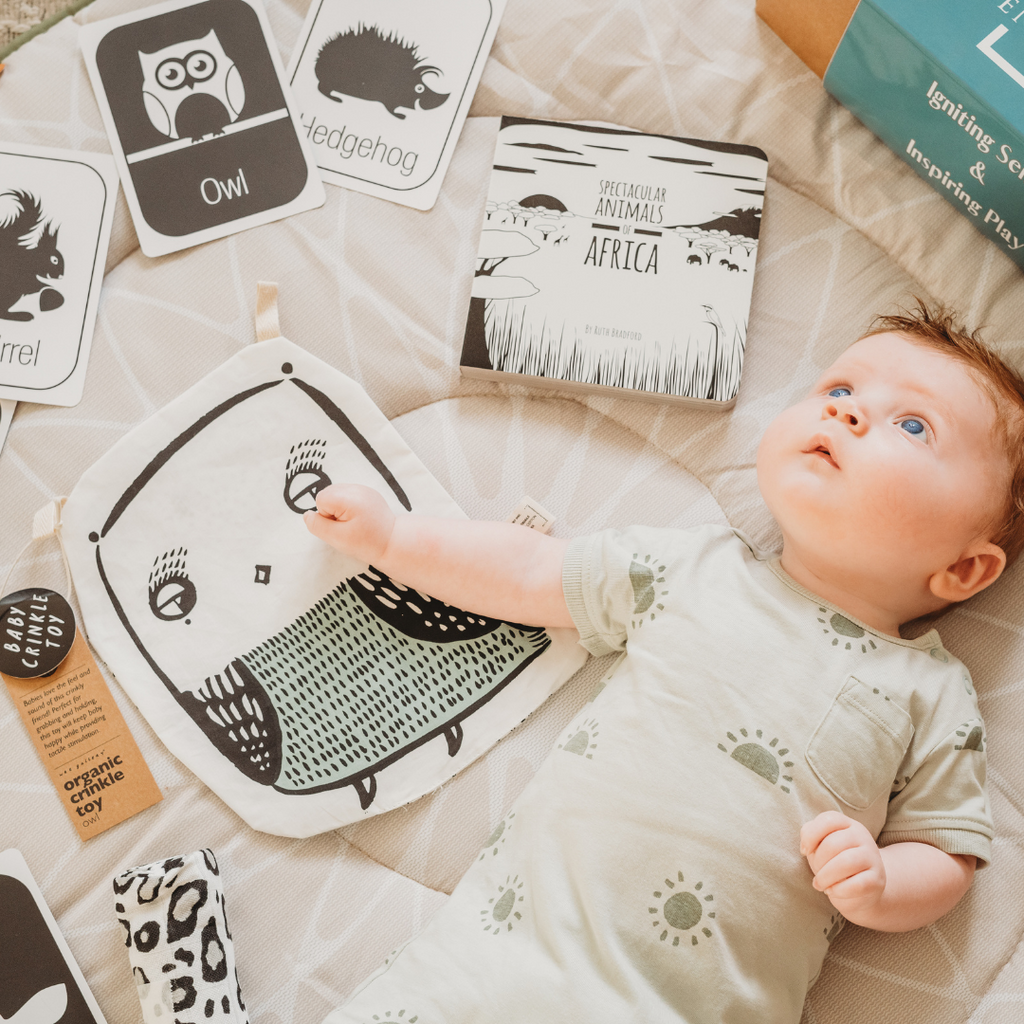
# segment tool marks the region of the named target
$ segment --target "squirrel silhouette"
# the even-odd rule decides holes
[[[40,310],[47,311],[58,308],[64,301],[64,297],[47,283],[64,275],[64,259],[57,247],[57,229],[49,222],[45,223],[40,200],[24,190],[11,190],[0,194],[0,198],[12,197],[17,207],[15,214],[0,223],[0,319],[27,321],[34,319],[33,313],[26,311],[11,312],[11,307],[26,295],[40,291]],[[42,228],[34,245],[28,243],[40,228]]]

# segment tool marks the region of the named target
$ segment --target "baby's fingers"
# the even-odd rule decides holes
[[[317,492],[316,498],[317,510],[321,516],[341,520],[349,518],[351,512],[358,508],[362,497],[359,491],[366,490],[357,485],[343,484],[333,484]]]
[[[329,543],[333,532],[337,529],[336,521],[316,511],[308,510],[303,513],[303,521],[308,531],[322,541]]]
[[[827,892],[830,896],[840,894],[836,891],[843,886],[850,888],[850,882],[873,871],[876,863],[862,847],[854,847],[842,851],[828,861],[814,876],[813,885],[816,890]],[[862,878],[861,884],[867,883],[870,879]]]
[[[802,826],[800,834],[800,854],[808,858],[814,855],[821,843],[834,832],[848,829],[853,823],[851,819],[837,811],[825,811]]]

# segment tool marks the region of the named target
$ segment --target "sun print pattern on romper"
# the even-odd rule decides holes
[[[390,1010],[385,1011],[381,1014],[373,1014],[370,1020],[365,1024],[372,1024],[372,1022],[378,1022],[378,1024],[386,1024],[386,1022],[392,1022],[392,1024],[415,1024],[418,1020],[418,1014],[413,1014],[407,1017],[405,1009],[401,1009],[394,1014]]]
[[[493,856],[498,854],[505,841],[512,826],[512,822],[515,817],[514,811],[498,823],[484,844],[479,860],[484,860],[489,854]]]
[[[697,933],[702,933],[705,938],[711,938],[713,934],[705,919],[716,919],[716,911],[705,905],[714,903],[714,895],[702,892],[704,885],[703,881],[696,882],[691,889],[681,888],[685,883],[683,872],[678,870],[676,880],[664,878],[664,888],[653,891],[652,896],[659,901],[658,906],[648,906],[648,914],[655,915],[651,925],[656,929],[661,929],[658,939],[662,942],[668,941],[671,935],[671,945],[677,948],[689,933],[691,947],[699,944]]]
[[[589,759],[593,758],[592,751],[597,749],[597,742],[599,723],[595,718],[588,718],[583,721],[578,729],[571,729],[564,743],[559,743],[556,748]]]
[[[979,721],[969,721],[960,726],[956,731],[956,736],[961,738],[961,742],[953,744],[956,751],[977,751],[981,752],[985,751],[983,730]]]
[[[819,616],[817,620],[823,627],[823,633],[832,636],[831,645],[835,647],[841,646],[846,650],[852,650],[859,647],[862,653],[867,653],[869,649],[876,650],[877,646],[870,637],[864,642],[865,630],[840,613],[835,611],[827,620]],[[818,611],[823,615],[828,615],[829,609],[819,606]]]
[[[504,885],[499,885],[497,894],[488,901],[488,906],[480,912],[484,931],[495,935],[513,930],[514,925],[522,919],[522,908],[517,905],[524,903],[523,888],[524,882],[516,875],[507,877]]]
[[[731,751],[722,743],[718,743],[718,748],[775,786],[782,778],[780,789],[786,793],[791,793],[792,776],[783,773],[781,769],[791,769],[794,765],[793,761],[783,760],[790,750],[786,747],[776,748],[779,741],[776,736],[766,744],[757,741],[763,740],[763,732],[759,729],[755,731],[756,740],[750,738],[748,731],[742,727],[739,731],[742,741],[730,731],[725,735],[735,746]]]
[[[831,943],[839,933],[845,923],[843,916],[838,911],[833,913],[830,919],[829,925],[822,930],[827,943]]]
[[[651,555],[645,555],[642,563],[637,560],[641,557],[635,552],[629,568],[629,576],[633,591],[635,604],[633,611],[632,629],[641,627],[645,619],[645,614],[649,612],[650,620],[654,620],[658,611],[664,611],[664,605],[656,600],[667,595],[669,590],[658,590],[659,585],[666,583],[663,574],[667,565],[653,565]],[[655,610],[651,610],[653,604]]]

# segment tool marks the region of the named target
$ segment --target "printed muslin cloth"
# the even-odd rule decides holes
[[[302,520],[322,488],[339,481],[376,487],[396,515],[465,516],[358,384],[278,335],[243,349],[120,441],[82,476],[62,510],[62,534],[90,642],[167,747],[255,829],[304,838],[404,805],[445,783],[515,727],[581,666],[586,656],[572,630],[548,630],[488,619],[436,601],[313,538]],[[260,311],[261,333],[275,334],[273,305]]]
[[[112,880],[119,923],[125,927],[125,943],[146,1024],[172,1024],[174,1020],[210,1021],[216,1024],[249,1024],[237,977],[233,943],[227,924],[224,893],[218,864],[212,850],[205,849],[127,870]]]

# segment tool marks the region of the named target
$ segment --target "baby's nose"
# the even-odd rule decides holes
[[[823,418],[838,419],[847,426],[856,434],[863,434],[867,428],[867,421],[861,410],[853,403],[847,399],[836,399],[826,403],[823,412]]]

